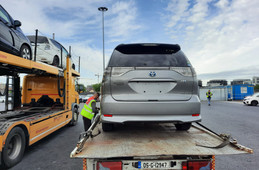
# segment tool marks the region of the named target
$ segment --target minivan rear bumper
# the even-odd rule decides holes
[[[103,97],[101,104],[102,121],[105,122],[115,123],[134,122],[196,122],[201,121],[200,110],[201,105],[198,95],[194,95],[187,101],[168,101],[146,102],[125,102],[115,100],[110,96]]]

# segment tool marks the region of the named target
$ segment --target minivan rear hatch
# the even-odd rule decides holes
[[[108,66],[111,71],[111,95],[115,100],[124,101],[175,101],[188,100],[192,97],[194,79],[192,70],[193,70],[188,60],[180,49],[179,45],[155,44],[131,44],[129,45],[121,45],[116,47],[112,55]]]

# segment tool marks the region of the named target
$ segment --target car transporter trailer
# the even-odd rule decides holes
[[[0,51],[0,76],[6,76],[7,81],[5,91],[6,98],[5,103],[5,111],[0,111],[0,167],[4,169],[12,167],[21,161],[26,147],[31,145],[55,131],[68,124],[72,125],[76,125],[78,118],[78,110],[79,96],[75,87],[75,79],[81,75],[71,68],[71,58],[68,56],[66,60],[67,64],[66,69],[63,69],[39,62],[29,60]],[[19,73],[23,73],[28,74],[24,77],[22,91],[22,99],[21,101],[20,82]]]

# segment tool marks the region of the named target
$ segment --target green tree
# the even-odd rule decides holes
[[[258,84],[254,86],[254,90],[255,92],[259,92],[259,84]]]
[[[86,87],[82,84],[78,84],[78,90],[81,94],[81,92],[85,92],[86,91]]]
[[[98,84],[93,84],[92,86],[94,90],[94,91],[99,92],[100,92],[101,83],[96,83]]]

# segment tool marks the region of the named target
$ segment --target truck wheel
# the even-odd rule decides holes
[[[185,131],[190,129],[191,125],[191,123],[185,123],[181,124],[175,124],[176,129],[181,131]]]
[[[77,124],[78,120],[78,108],[75,107],[72,111],[72,119],[69,124],[71,126],[75,126]]]
[[[2,154],[3,158],[3,165],[5,168],[9,168],[12,167],[18,163],[22,160],[25,149],[25,145],[26,141],[25,138],[25,134],[23,130],[19,127],[16,127],[12,129],[8,135],[3,150]]]
[[[252,101],[251,104],[253,106],[257,106],[258,102],[256,101]]]
[[[113,130],[114,126],[113,124],[109,123],[102,123],[102,129],[104,132],[108,132]]]
[[[31,60],[32,59],[32,55],[30,49],[27,45],[22,45],[22,46],[20,50],[20,57],[24,58],[25,59]]]

